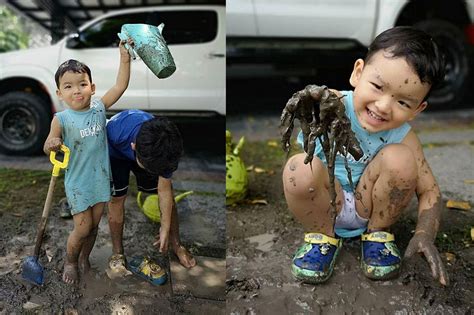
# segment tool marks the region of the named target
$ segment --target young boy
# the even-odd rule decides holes
[[[69,284],[78,282],[78,265],[83,272],[87,272],[90,267],[89,257],[97,235],[98,225],[104,209],[105,203],[110,200],[110,165],[109,161],[105,127],[106,119],[105,110],[114,104],[121,96],[128,86],[130,74],[130,57],[124,46],[124,42],[120,42],[120,64],[116,83],[102,98],[90,101],[95,92],[95,86],[92,82],[91,71],[85,64],[75,60],[68,60],[60,65],[55,75],[55,79],[57,87],[57,97],[68,105],[68,109],[55,114],[52,121],[50,132],[44,144],[44,152],[49,155],[50,151],[57,151],[63,142],[71,150],[70,159],[65,175],[65,190],[73,214],[74,228],[67,240],[67,253],[63,275],[63,281]]]
[[[342,245],[341,237],[353,237],[361,234],[361,264],[364,274],[371,279],[388,279],[398,274],[401,264],[401,256],[389,229],[397,220],[415,192],[419,202],[419,214],[415,233],[406,250],[405,258],[421,251],[427,259],[433,274],[443,285],[447,285],[448,279],[439,254],[433,243],[439,226],[442,203],[440,190],[423,153],[420,141],[407,123],[427,107],[427,100],[430,89],[442,80],[444,73],[444,64],[436,45],[426,33],[409,27],[396,27],[379,34],[370,46],[365,60],[357,59],[349,80],[355,91],[333,91],[344,103],[347,117],[364,153],[363,157],[357,160],[349,154],[347,158],[351,169],[354,191],[349,183],[344,165],[344,157],[338,154],[335,165],[336,210],[338,215],[335,220],[331,219],[329,184],[329,177],[320,141],[316,138],[316,152],[310,166],[304,164],[305,154],[298,154],[289,159],[283,171],[283,183],[285,196],[290,210],[307,231],[303,244],[296,253],[292,263],[292,273],[300,280],[311,283],[320,283],[327,280],[331,275],[337,255]],[[309,98],[321,97],[310,92],[314,86],[308,86],[305,91]],[[287,109],[303,100],[293,99],[287,105]],[[300,132],[299,143],[303,142]]]
[[[180,244],[178,215],[174,201],[171,177],[173,172],[178,168],[178,163],[183,149],[181,136],[176,126],[166,118],[154,118],[151,114],[138,110],[127,110],[113,116],[107,123],[107,134],[109,147],[110,161],[112,169],[113,187],[112,198],[109,204],[108,220],[112,238],[113,254],[110,260],[114,262],[114,266],[121,265],[125,267],[125,261],[123,245],[124,207],[128,189],[130,172],[134,173],[139,191],[151,193],[158,193],[161,213],[161,228],[155,244],[162,253],[167,252],[168,242],[182,265],[187,268],[195,267],[196,262],[190,253]]]

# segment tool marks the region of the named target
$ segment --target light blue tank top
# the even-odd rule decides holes
[[[405,137],[411,128],[409,124],[405,123],[401,126],[395,129],[388,130],[375,133],[371,133],[362,128],[356,116],[353,104],[353,91],[340,91],[344,96],[343,101],[345,106],[346,114],[351,123],[351,127],[360,143],[362,149],[364,153],[363,157],[357,162],[352,155],[348,154],[347,159],[351,172],[353,184],[355,189],[360,178],[366,166],[385,145],[395,143],[400,143]],[[335,175],[345,191],[352,191],[344,164],[344,158],[342,154],[338,153],[336,157],[335,168]],[[315,155],[327,164],[319,139],[317,139],[316,144]],[[298,135],[298,142],[303,148],[303,138],[301,130]]]
[[[111,181],[110,165],[106,133],[106,122],[105,107],[101,100],[95,100],[91,102],[90,109],[83,112],[67,109],[61,112],[55,114],[58,118],[61,125],[63,142],[71,150],[69,163],[65,173],[65,184],[66,196],[74,214],[84,211],[99,202],[106,202],[110,200],[111,190],[110,179]]]

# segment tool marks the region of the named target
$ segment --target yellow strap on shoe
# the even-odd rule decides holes
[[[317,244],[326,244],[328,243],[335,246],[339,246],[340,242],[340,240],[320,233],[306,233],[305,236],[304,240],[306,243]]]
[[[381,243],[394,241],[394,239],[395,239],[393,234],[383,231],[377,231],[375,232],[364,234],[363,233],[361,238],[363,240],[361,241],[383,242]]]

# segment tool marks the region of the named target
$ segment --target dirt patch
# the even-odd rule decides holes
[[[0,236],[0,314],[21,313],[72,314],[147,314],[152,309],[165,313],[194,312],[217,313],[222,312],[223,302],[196,298],[192,296],[174,295],[169,280],[165,286],[156,287],[133,276],[111,281],[104,272],[111,252],[111,244],[106,215],[102,218],[96,243],[91,255],[92,272],[81,280],[80,284],[75,286],[67,285],[61,281],[67,237],[73,226],[72,220],[65,220],[59,217],[58,201],[64,197],[63,180],[61,176],[58,180],[54,195],[53,204],[45,233],[39,261],[45,270],[45,282],[43,286],[34,286],[21,277],[20,268],[23,258],[32,256],[37,226],[40,218],[50,179],[50,172],[0,169]],[[151,222],[141,213],[136,205],[136,188],[131,179],[130,196],[127,200],[124,239],[125,252],[128,257],[139,255],[149,255],[169,271],[169,258],[160,255],[152,244],[160,226]],[[197,247],[198,252],[203,250]]]
[[[346,240],[335,267],[334,274],[327,283],[315,286],[303,284],[294,280],[290,271],[291,258],[303,239],[303,229],[292,217],[288,210],[284,199],[281,178],[285,157],[280,148],[270,145],[272,141],[247,143],[242,152],[242,157],[246,164],[266,169],[265,173],[249,172],[249,193],[248,200],[265,199],[269,205],[253,204],[247,202],[227,208],[227,311],[245,313],[331,313],[335,314],[352,313],[368,313],[379,314],[401,312],[405,314],[416,313],[465,314],[474,312],[474,264],[474,245],[469,234],[470,227],[474,225],[474,212],[443,209],[443,219],[436,243],[442,255],[451,283],[445,288],[432,278],[428,264],[418,255],[403,263],[401,275],[396,279],[388,281],[371,281],[364,276],[360,268],[360,241],[356,239]],[[411,202],[401,220],[392,229],[396,236],[396,242],[403,253],[414,230],[417,215],[416,204]]]

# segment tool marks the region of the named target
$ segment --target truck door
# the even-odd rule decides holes
[[[375,22],[375,17],[377,1],[373,0],[283,0],[276,1],[271,0],[253,0],[255,8],[258,32],[261,37],[293,37],[336,38],[347,38],[356,39],[362,42],[370,42]]]
[[[162,35],[166,41],[175,62],[177,68],[174,74],[165,79],[158,79],[150,70],[147,74],[150,106],[152,110],[162,111],[199,112],[217,112],[225,115],[225,104],[224,100],[225,94],[225,12],[224,8],[209,8],[187,7],[181,10],[171,9],[167,10],[164,8],[154,12],[154,25],[165,24]]]

